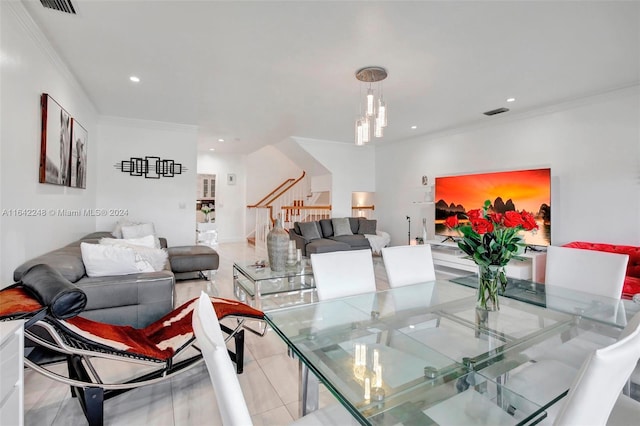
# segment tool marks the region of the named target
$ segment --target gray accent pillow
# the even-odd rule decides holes
[[[319,222],[321,229],[323,237],[327,238],[333,236],[333,228],[331,219],[321,219]]]
[[[373,220],[363,219],[361,218],[360,220],[358,233],[361,234],[376,235],[376,232],[377,220]]]
[[[332,220],[333,230],[334,236],[353,235],[350,224],[349,218],[333,218]]]
[[[352,234],[358,234],[359,230],[359,218],[357,217],[349,217],[348,219],[349,221]]]
[[[321,238],[320,231],[318,227],[317,222],[303,222],[299,223],[300,230],[303,237],[306,241],[310,241]]]

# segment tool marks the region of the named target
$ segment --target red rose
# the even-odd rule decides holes
[[[448,228],[456,228],[459,224],[458,218],[456,215],[448,217],[445,221],[445,223]]]
[[[519,213],[515,211],[507,211],[504,215],[503,225],[508,228],[514,228],[518,226],[523,225],[523,219],[520,213]]]
[[[471,220],[472,229],[479,234],[484,234],[489,232],[493,232],[494,228],[493,223],[483,218],[477,218],[479,219]]]
[[[522,224],[523,228],[528,231],[536,229],[538,229],[538,226],[535,220],[535,217],[531,213],[524,211],[523,210],[521,214]]]
[[[502,222],[503,216],[501,213],[490,213],[489,216],[490,220],[495,223],[498,224],[499,224]]]
[[[470,221],[483,218],[483,214],[481,209],[473,209],[475,210],[470,210],[467,212],[467,216]]]

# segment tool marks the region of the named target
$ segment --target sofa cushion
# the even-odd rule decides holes
[[[314,253],[324,253],[338,251],[347,251],[352,249],[350,245],[346,243],[322,238],[324,239],[318,239],[311,242],[306,245],[306,252],[308,256]]]
[[[74,283],[85,275],[85,269],[81,253],[79,246],[68,246],[52,251],[27,261],[19,266],[15,269],[13,278],[15,282],[19,282],[27,271],[37,264],[45,264],[50,266],[61,274],[65,278],[71,282]]]
[[[329,239],[333,241],[347,244],[352,249],[366,249],[370,248],[369,242],[364,235],[355,234],[357,235],[352,235],[334,236]]]
[[[623,296],[631,298],[636,294],[640,294],[640,278],[630,276],[626,276],[623,286]]]
[[[301,235],[302,235],[302,233],[300,227],[300,222],[294,222],[294,227],[293,229],[296,234]]]
[[[370,220],[362,218],[360,218],[359,223],[358,234],[362,235],[366,234],[371,235],[376,235],[376,231],[377,221],[375,220]]]
[[[307,243],[308,242],[322,238],[321,233],[318,222],[312,221],[314,222],[305,222],[299,223],[299,227],[301,234]]]
[[[333,229],[332,220],[330,219],[321,219],[319,222],[321,229],[323,238],[327,238],[333,236]]]
[[[357,234],[359,233],[360,219],[359,217],[350,217],[348,218],[350,226],[350,227],[352,234]]]
[[[353,235],[350,224],[348,218],[332,218],[333,231],[333,235],[338,236]]]

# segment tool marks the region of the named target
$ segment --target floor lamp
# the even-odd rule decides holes
[[[412,244],[411,243],[411,220],[410,216],[406,216],[406,218],[408,222],[408,245]]]

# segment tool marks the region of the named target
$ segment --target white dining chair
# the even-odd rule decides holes
[[[636,314],[631,323],[624,331],[625,336],[612,345],[596,350],[583,364],[574,381],[555,420],[553,425],[601,425],[610,424],[614,421],[622,421],[624,425],[636,424],[640,418],[640,403],[621,395],[621,391],[640,358],[640,314]],[[618,412],[609,418],[616,406]]]
[[[579,386],[588,386],[589,381],[579,382],[584,373],[586,367],[598,351],[614,347],[631,335],[635,336],[635,344],[640,347],[640,342],[637,337],[640,332],[640,312],[632,318],[620,335],[618,340],[593,349],[586,349],[593,346],[584,340],[574,345],[573,352],[575,356],[571,359],[561,359],[567,357],[556,357],[554,353],[562,350],[562,344],[547,348],[551,352],[549,356],[537,357],[536,361],[524,367],[510,372],[505,384],[511,390],[540,405],[547,403],[550,395],[559,395],[568,388],[575,388]],[[604,377],[612,376],[612,383],[619,384],[615,391],[614,404],[609,422],[604,421],[598,422],[595,416],[593,421],[583,424],[588,425],[604,425],[605,423],[613,425],[624,425],[635,424],[627,419],[640,416],[640,403],[632,400],[627,396],[619,393],[624,386],[637,362],[637,356],[635,361],[631,360],[631,368],[618,373],[618,365],[608,370]],[[551,424],[556,422],[564,408],[566,398],[546,409],[547,417],[541,424]],[[569,423],[568,419],[558,424],[570,424],[583,425],[580,423]],[[607,406],[598,405],[598,410],[606,410]],[[581,363],[581,370],[573,366],[577,363]],[[600,396],[600,388],[596,388],[596,395]],[[625,347],[630,348],[634,343],[630,343]],[[606,387],[601,390],[606,393]],[[586,359],[583,354],[586,350]],[[585,399],[580,399],[583,404]]]
[[[192,322],[194,331],[197,341],[197,346],[201,349],[214,390],[223,426],[251,426],[252,422],[246,402],[234,367],[229,356],[219,322],[212,303],[206,292],[202,292],[194,310]],[[357,425],[358,423],[348,411],[339,404],[335,403],[300,418],[290,424],[295,426],[328,425]]]
[[[555,286],[577,291],[590,293],[602,296],[620,299],[624,282],[628,260],[628,255],[564,247],[550,246],[547,249],[545,286]]]
[[[391,288],[431,281],[435,281],[436,277],[431,250],[431,246],[427,244],[413,246],[409,245],[400,246],[386,247],[381,249],[384,264],[389,284]]]
[[[222,422],[226,426],[239,426],[252,425],[252,421],[233,365],[229,356],[217,316],[210,298],[206,293],[202,292],[195,307],[192,320],[192,324],[198,347],[200,348],[212,382]]]
[[[310,254],[315,283],[319,301],[376,291],[376,286],[371,249],[364,250],[342,251]]]

